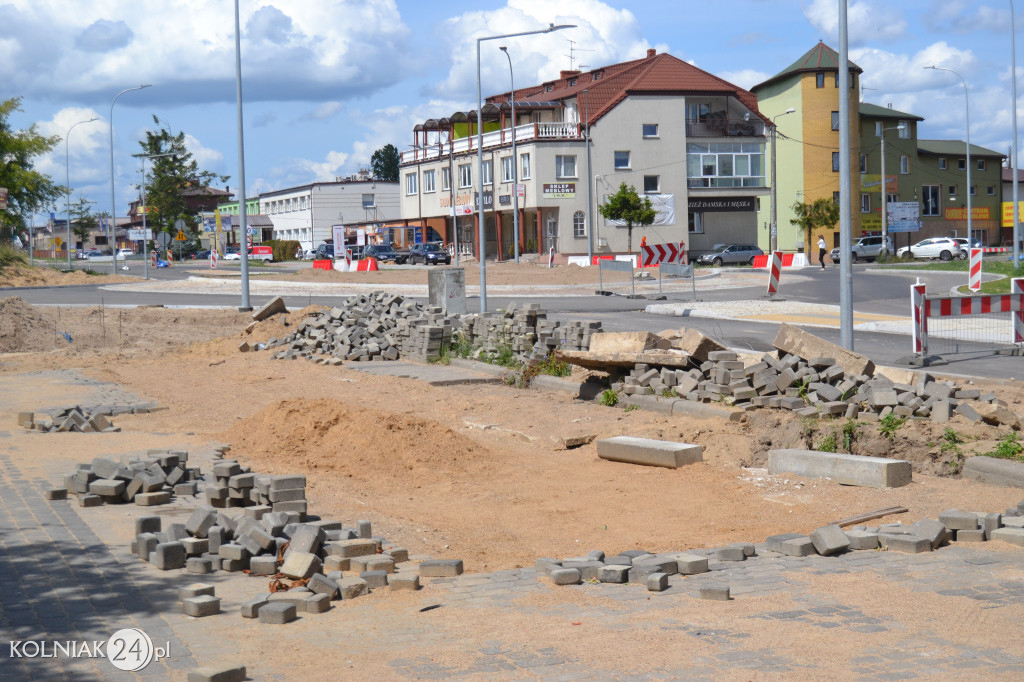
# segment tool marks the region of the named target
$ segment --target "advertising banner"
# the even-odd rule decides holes
[[[676,219],[675,202],[673,194],[646,194],[645,196],[651,201],[652,207],[656,212],[656,216],[652,225],[659,226],[676,225]],[[605,225],[617,227],[625,227],[626,223],[623,221],[606,220]],[[608,201],[609,197],[605,194],[604,202]]]

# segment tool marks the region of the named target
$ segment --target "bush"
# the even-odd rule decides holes
[[[263,242],[262,246],[270,246],[273,251],[273,258],[275,262],[284,261],[295,261],[297,253],[301,247],[300,242],[293,240],[270,240]]]
[[[602,393],[600,399],[600,404],[605,406],[612,407],[618,404],[619,400],[618,394],[613,389],[609,388]]]
[[[28,264],[28,257],[24,251],[12,248],[8,243],[0,244],[0,268],[20,263],[23,264]]]

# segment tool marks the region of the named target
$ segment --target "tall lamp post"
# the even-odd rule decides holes
[[[114,234],[116,239],[116,209],[115,186],[114,148],[113,125],[113,114],[114,106],[118,98],[125,93],[150,87],[150,85],[141,85],[136,87],[125,89],[118,93],[113,99],[111,104],[109,121],[110,135],[111,210],[110,220],[108,223],[106,232],[107,242],[111,249],[112,255],[112,274],[116,274],[117,270],[117,254],[116,243],[111,245],[110,236],[111,223],[113,223]]]
[[[966,191],[967,201],[966,205],[967,211],[967,221],[968,239],[972,245],[974,238],[972,229],[971,172],[970,139],[969,106],[969,95],[967,83],[959,73],[951,69],[932,65],[924,68],[927,69],[946,71],[952,73],[958,77],[963,85],[965,96],[966,149],[967,185]]]
[[[477,175],[479,180],[478,205],[478,251],[480,271],[480,313],[485,313],[487,308],[486,295],[485,239],[486,235],[485,226],[483,180],[482,127],[483,122],[482,109],[481,68],[481,43],[485,41],[547,33],[568,28],[575,28],[575,25],[559,25],[549,24],[549,28],[515,33],[481,37],[476,40],[477,92],[478,97],[477,118]]]
[[[784,112],[776,116],[772,119],[771,132],[771,154],[772,158],[771,175],[771,204],[770,249],[771,253],[778,249],[777,215],[777,155],[776,151],[777,147],[777,127],[776,120],[781,117],[796,112],[795,108],[790,107]]]
[[[520,256],[519,243],[518,193],[517,157],[516,150],[516,127],[514,75],[510,56],[505,45],[498,48],[508,57],[510,72],[510,82],[511,92],[510,96],[512,125],[511,139],[512,143],[512,169],[513,189],[512,193],[513,209],[514,243],[514,262],[518,265]]]
[[[906,123],[901,123],[894,127],[882,128],[881,133],[880,151],[881,171],[881,217],[882,239],[882,247],[883,251],[887,250],[887,240],[888,236],[887,221],[887,183],[885,157],[885,147],[886,149],[885,134],[886,131],[894,130],[903,131],[907,129]]]
[[[235,0],[234,5],[235,33],[236,100],[236,120],[238,144],[239,186],[239,239],[245,239],[245,246],[241,260],[241,304],[239,308],[239,312],[247,312],[252,310],[250,303],[248,261],[249,254],[247,226],[244,151],[242,83],[240,37],[239,2]]]
[[[87,120],[77,122],[70,127],[65,137],[66,157],[66,179],[67,199],[66,206],[67,230],[66,234],[67,248],[67,264],[69,271],[72,267],[71,254],[71,227],[70,208],[71,190],[70,186],[69,143],[69,137],[74,128],[82,124],[96,121],[99,119],[95,117]]]
[[[1009,0],[1011,12],[1011,94],[1013,102],[1013,122],[1012,126],[1013,136],[1012,166],[1013,176],[1012,189],[1013,211],[1013,227],[1012,231],[1013,247],[1013,262],[1015,267],[1019,267],[1021,262],[1020,255],[1020,223],[1018,185],[1018,167],[1019,163],[1018,156],[1017,111],[1016,77],[1015,54],[1015,28],[1013,0]]]

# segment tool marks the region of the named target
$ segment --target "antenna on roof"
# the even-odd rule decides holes
[[[864,86],[862,83],[860,87],[861,93],[861,100],[863,103],[864,99],[864,91],[867,90],[879,90],[875,88],[871,88]]]
[[[570,44],[570,53],[567,55],[563,55],[569,57],[570,61],[570,71],[576,70],[574,65],[576,58],[575,53],[581,51],[595,51],[591,49],[575,48],[576,42],[570,39],[566,39]],[[582,65],[580,68],[582,69]]]

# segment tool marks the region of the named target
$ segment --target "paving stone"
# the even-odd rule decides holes
[[[264,605],[258,609],[258,618],[261,623],[278,624],[285,624],[295,620],[297,611],[295,604],[284,602],[272,602]]]
[[[161,491],[157,492],[141,493],[135,496],[135,504],[139,506],[155,506],[169,503],[171,500],[171,492],[167,491]]]
[[[931,551],[932,548],[931,543],[928,539],[910,535],[900,535],[885,533],[879,533],[878,537],[880,546],[888,550],[914,554]]]
[[[388,576],[388,585],[391,590],[400,591],[408,590],[415,591],[420,589],[419,574],[405,573],[407,574],[392,574]]]
[[[313,574],[321,571],[322,567],[322,560],[315,554],[289,549],[285,554],[283,563],[278,571],[288,577],[295,579],[305,579],[310,578]]]
[[[220,545],[218,552],[219,556],[223,559],[242,561],[248,561],[250,557],[250,553],[248,549],[242,545],[233,543]]]
[[[388,572],[384,570],[367,570],[360,573],[359,577],[367,583],[367,585],[371,590],[386,587],[388,584]]]
[[[954,531],[954,540],[961,543],[966,542],[986,542],[985,529],[976,529],[974,530],[962,530]]]
[[[910,527],[914,535],[928,539],[931,545],[932,549],[936,549],[949,540],[950,535],[949,531],[944,523],[931,519],[922,519],[910,525]]]
[[[573,568],[558,568],[552,570],[549,574],[550,578],[555,585],[574,585],[579,584],[582,580],[581,572],[577,569]]]
[[[328,579],[324,574],[316,573],[307,581],[307,586],[312,592],[320,594],[326,594],[332,599],[339,597],[339,589],[336,581]]]
[[[1018,528],[1001,528],[992,531],[990,537],[992,541],[1000,541],[1009,543],[1018,546],[1024,547],[1024,529]]]
[[[160,532],[162,528],[162,519],[158,516],[140,516],[135,519],[134,525],[136,534]]]
[[[823,556],[830,556],[841,553],[849,549],[851,543],[843,530],[837,525],[833,524],[827,526],[821,527],[812,532],[810,536],[811,541],[817,553]]]
[[[188,573],[199,574],[206,574],[214,572],[215,568],[215,562],[213,559],[205,557],[189,557],[186,562],[186,570]]]
[[[135,552],[139,558],[145,561],[149,561],[151,555],[160,541],[154,533],[142,533],[136,536],[135,547]]]
[[[878,535],[875,533],[857,530],[849,530],[844,532],[850,542],[850,549],[855,550],[873,550],[879,547]]]
[[[278,571],[278,564],[276,554],[274,555],[263,555],[250,557],[248,561],[249,567],[250,575],[275,575]]]
[[[716,550],[716,559],[719,561],[728,561],[732,562],[743,561],[746,559],[746,555],[741,547],[724,547]]]
[[[215,586],[204,583],[194,583],[189,585],[179,588],[178,593],[179,600],[183,600],[187,598],[195,597],[204,595],[215,596]]]
[[[648,591],[659,592],[666,590],[669,586],[669,575],[665,573],[653,573],[647,576],[645,584]]]
[[[460,559],[430,559],[419,562],[419,573],[421,577],[454,577],[463,574],[463,561]]]
[[[366,582],[360,578],[356,577],[347,577],[337,581],[342,600],[352,599],[369,593],[369,588]]]
[[[240,611],[243,618],[258,618],[260,609],[267,604],[270,603],[267,596],[262,596],[248,600],[241,605]]]
[[[320,548],[326,537],[324,529],[320,527],[307,524],[301,524],[291,536],[290,549],[295,551],[309,553],[315,553],[319,552]]]
[[[628,577],[631,566],[622,564],[615,564],[611,565],[605,565],[598,570],[598,581],[604,583],[624,583],[628,582]]]
[[[367,555],[373,555],[377,553],[377,546],[374,541],[365,539],[352,539],[350,540],[333,541],[325,543],[325,548],[328,555],[343,558],[350,558]]]
[[[731,600],[730,589],[729,587],[709,586],[707,587],[700,587],[699,594],[701,599],[710,600],[727,601]]]
[[[963,512],[956,510],[947,510],[940,513],[938,520],[950,530],[973,530],[978,528],[979,522],[976,514],[969,512]]]
[[[780,543],[778,553],[788,556],[803,557],[814,555],[816,552],[813,541],[808,536],[798,536],[800,537],[785,540]]]
[[[199,596],[182,599],[183,610],[186,615],[196,617],[203,617],[220,613],[220,599],[210,595],[203,595]]]
[[[211,666],[206,666],[193,670],[188,673],[187,682],[244,682],[247,678],[247,671],[246,666],[234,663]]]
[[[604,563],[599,560],[573,559],[571,560],[563,560],[561,563],[561,568],[571,568],[580,571],[581,579],[585,581],[594,580],[598,580],[598,574],[600,569],[604,567]]]
[[[103,505],[103,498],[94,494],[78,494],[78,502],[80,507],[95,507]]]
[[[163,570],[170,570],[184,568],[186,564],[187,558],[185,547],[179,542],[166,542],[157,544],[150,556],[150,562],[157,568]]]
[[[217,515],[214,509],[209,507],[200,507],[193,511],[185,525],[189,533],[198,538],[206,538],[209,530],[212,526],[216,525]]]

